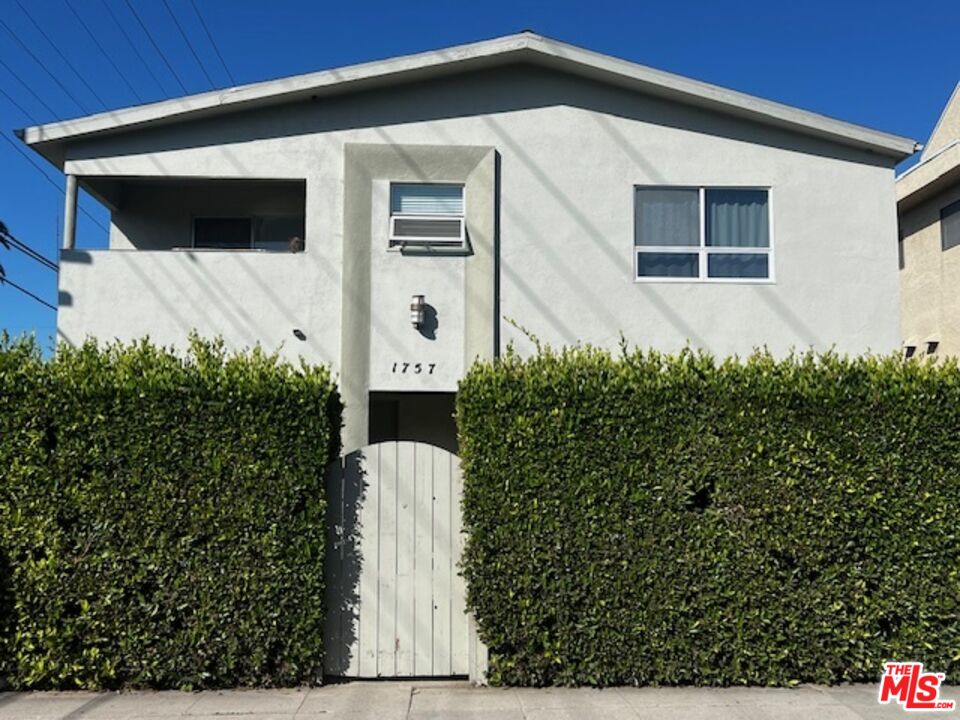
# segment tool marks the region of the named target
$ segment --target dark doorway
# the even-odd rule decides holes
[[[457,455],[458,449],[456,426],[454,417],[455,407],[455,393],[441,392],[371,392],[369,396],[369,440],[371,444],[385,441],[400,440],[424,442],[440,447]]]

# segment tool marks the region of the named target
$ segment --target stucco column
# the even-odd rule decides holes
[[[63,244],[64,249],[74,249],[75,245],[76,229],[77,193],[78,193],[76,176],[71,174],[67,174],[65,192],[64,221]]]

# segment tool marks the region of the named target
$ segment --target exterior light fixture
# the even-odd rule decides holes
[[[425,295],[413,295],[412,298],[410,308],[410,319],[413,327],[419,330],[424,325],[425,311]]]

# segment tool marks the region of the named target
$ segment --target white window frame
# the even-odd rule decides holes
[[[683,185],[634,185],[632,189],[633,227],[632,244],[633,262],[633,277],[635,283],[705,283],[728,284],[775,284],[774,194],[771,186]],[[768,228],[769,247],[765,248],[729,247],[706,246],[706,194],[707,190],[730,190],[763,191],[767,192]],[[697,190],[699,207],[699,246],[662,245],[636,245],[637,219],[637,189],[682,190]],[[730,278],[708,277],[708,257],[712,254],[762,254],[768,256],[768,276],[764,278]],[[640,252],[698,255],[698,277],[640,276],[639,271],[639,256]]]
[[[463,208],[462,214],[433,214],[395,213],[390,209],[388,236],[389,249],[401,251],[406,247],[419,248],[428,248],[433,246],[445,248],[465,248],[466,236],[467,196],[465,184],[460,182],[426,182],[392,181],[389,188],[389,202],[392,203],[394,185],[430,185],[455,186],[460,188]],[[459,220],[459,236],[455,238],[439,238],[431,236],[396,236],[395,231],[395,223],[397,219],[412,220]]]

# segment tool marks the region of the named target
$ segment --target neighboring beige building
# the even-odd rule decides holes
[[[960,355],[960,83],[954,91],[925,147],[919,163],[897,178],[897,194],[900,236],[901,319],[905,353],[909,355]]]

